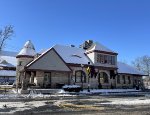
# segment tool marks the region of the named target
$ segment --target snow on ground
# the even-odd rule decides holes
[[[118,105],[145,105],[150,104],[150,99],[118,99],[114,100],[112,102],[100,103],[101,104],[105,104]]]
[[[0,114],[2,114],[6,112],[9,113],[13,113],[17,111],[21,111],[28,110],[38,107],[46,105],[46,103],[45,102],[47,101],[31,101],[29,102],[2,102],[0,103],[0,107],[1,109]],[[7,107],[4,107],[5,104]],[[4,109],[5,109],[5,111],[1,110]]]
[[[117,95],[115,94],[120,95],[118,94],[123,95],[127,95],[134,94],[136,95],[139,94],[143,93],[139,91],[141,90],[129,89],[99,89],[101,90],[95,89],[90,89],[90,91],[89,93],[87,89],[86,89],[82,91],[78,92],[80,93],[72,92],[67,92],[62,89],[60,89],[58,90],[57,88],[56,92],[52,90],[48,91],[48,89],[45,89],[46,92],[50,92],[48,93],[50,94],[46,93],[48,94],[43,94],[40,92],[43,92],[44,89],[41,90],[43,91],[39,92],[41,91],[37,92],[36,90],[31,90],[29,94],[23,94],[17,93],[15,89],[14,90],[13,88],[12,93],[4,95],[5,94],[0,94],[0,99],[18,99],[22,98],[26,99],[30,98],[34,99],[38,98],[47,99],[53,97],[71,97],[79,95],[97,94],[100,95]],[[20,90],[17,91],[20,92]],[[147,98],[149,96],[148,94]]]
[[[76,94],[72,94],[64,91],[65,90],[60,90],[58,93],[54,94],[49,94],[45,95],[41,94],[35,94],[35,93],[31,91],[30,94],[8,94],[4,95],[0,94],[0,99],[4,101],[1,102],[0,105],[0,114],[3,114],[7,112],[8,114],[12,114],[16,112],[17,111],[33,110],[35,108],[41,107],[47,105],[47,103],[49,100],[54,103],[52,104],[56,106],[57,106],[61,103],[67,101],[67,98],[64,98],[64,100],[59,96],[64,96],[62,97],[69,96],[77,96]],[[69,98],[69,102],[74,102],[78,99],[82,102],[83,99],[83,103],[86,99],[87,102],[91,103],[91,102],[96,105],[134,105],[150,105],[150,101],[149,94],[146,95],[148,96],[142,97],[127,97],[123,98],[119,97],[112,98],[103,97],[97,98],[98,95],[94,96],[91,96],[91,98],[86,97],[86,95],[84,99],[80,98],[80,95],[76,98]],[[87,89],[79,93],[82,96],[83,92],[84,94],[91,93],[104,93],[102,94],[109,93],[140,93],[140,92],[134,89],[103,89],[99,90],[93,89],[95,90],[90,90],[90,92],[87,91]],[[32,100],[26,101],[16,100],[22,98],[26,100],[30,99]],[[9,102],[8,99],[13,99],[17,101],[15,101]],[[54,96],[54,97],[58,97],[58,99],[54,98],[50,98]],[[39,98],[40,100],[39,100],[35,101],[34,99],[38,99]],[[4,107],[5,104],[8,107]],[[6,100],[6,102],[3,100],[4,99]],[[46,100],[42,100],[40,99],[44,99]]]
[[[81,92],[80,93],[88,94],[89,93],[105,93],[103,94],[108,93],[123,93],[134,92],[138,92],[142,90],[130,89],[90,89],[90,92],[87,91],[89,90],[84,90]]]

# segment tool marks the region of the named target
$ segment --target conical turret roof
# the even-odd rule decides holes
[[[28,41],[27,41],[22,49],[17,56],[17,57],[20,56],[25,56],[32,57],[37,54],[36,53],[34,46],[30,40]]]

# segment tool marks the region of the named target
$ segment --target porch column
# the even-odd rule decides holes
[[[30,82],[31,84],[34,83],[34,72],[31,72]]]

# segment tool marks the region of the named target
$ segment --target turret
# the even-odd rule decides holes
[[[36,52],[34,47],[30,40],[28,41],[27,41],[22,49],[18,54],[16,57],[17,59],[16,75],[17,80],[16,78],[16,81],[17,89],[19,86],[17,85],[22,85],[22,82],[25,76],[24,68],[27,64],[33,60],[35,55],[36,55]]]

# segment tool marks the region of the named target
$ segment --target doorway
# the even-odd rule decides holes
[[[46,88],[51,88],[51,72],[45,72],[44,74],[43,87]]]

